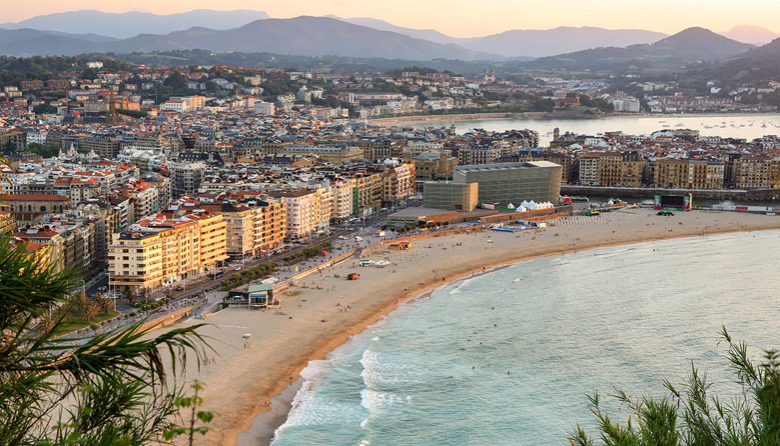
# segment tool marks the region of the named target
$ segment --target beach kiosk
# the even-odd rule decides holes
[[[248,291],[248,304],[250,309],[259,309],[268,308],[271,303],[273,303],[273,295],[274,283],[260,283],[262,284],[250,285]]]

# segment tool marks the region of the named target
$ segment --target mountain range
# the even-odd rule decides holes
[[[132,11],[124,13],[109,13],[93,10],[83,10],[37,16],[20,22],[0,24],[0,28],[9,29],[23,29],[28,28],[43,31],[55,31],[75,34],[86,33],[102,35],[119,39],[132,37],[141,34],[159,33],[164,30],[171,31],[178,31],[200,26],[216,29],[229,29],[241,26],[255,20],[268,18],[267,14],[261,11],[245,10],[219,11],[202,9],[167,15],[160,15],[144,12]]]
[[[243,10],[235,11],[197,10],[179,14],[161,15],[139,12],[117,14],[87,10],[38,16],[21,22],[0,25],[0,53],[19,56],[38,55],[72,55],[86,53],[121,53],[201,49],[218,52],[267,52],[279,54],[318,56],[328,55],[386,59],[429,60],[451,59],[464,60],[521,61],[538,58],[531,66],[546,68],[586,67],[596,65],[614,66],[635,61],[647,63],[654,61],[680,62],[726,58],[751,48],[735,40],[768,41],[775,34],[760,27],[740,26],[725,33],[740,39],[730,39],[701,28],[694,28],[673,36],[642,30],[612,30],[590,27],[562,27],[546,30],[513,30],[478,38],[455,38],[432,29],[416,29],[397,26],[382,20],[367,18],[311,17],[305,16],[288,19],[270,19],[264,12]]]
[[[624,48],[612,47],[603,47],[537,59],[526,64],[531,68],[556,69],[568,69],[617,70],[635,67],[675,66],[693,62],[718,60],[731,57],[751,49],[752,45],[733,40],[703,28],[692,27],[649,45],[632,45]]]
[[[643,30],[615,30],[593,27],[561,27],[545,30],[512,30],[488,36],[472,38],[455,38],[432,29],[423,30],[396,26],[385,21],[371,18],[344,18],[329,16],[350,23],[398,33],[443,44],[456,44],[474,51],[497,54],[507,58],[528,57],[541,57],[606,46],[622,47],[637,44],[646,44],[655,42],[666,37],[666,34]]]

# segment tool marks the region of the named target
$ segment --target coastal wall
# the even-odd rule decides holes
[[[168,326],[177,322],[188,315],[192,310],[194,306],[188,306],[159,318],[149,321],[143,324],[140,328],[140,330],[157,329],[162,328]]]
[[[622,198],[652,198],[656,194],[692,194],[694,199],[753,201],[780,201],[780,189],[733,190],[716,190],[682,189],[639,188],[606,187],[584,186],[574,186],[569,185],[561,187],[561,195],[585,196],[590,195]]]

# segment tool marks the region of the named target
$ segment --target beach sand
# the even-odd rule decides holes
[[[482,230],[471,233],[428,238],[414,242],[412,250],[404,252],[376,249],[363,258],[375,260],[387,259],[392,263],[388,268],[360,267],[352,259],[303,280],[305,288],[297,287],[281,296],[282,310],[252,311],[245,309],[229,309],[218,312],[206,321],[209,325],[200,329],[217,351],[213,362],[203,365],[197,373],[195,364],[189,364],[187,379],[197,378],[205,383],[204,409],[215,413],[210,432],[198,440],[201,445],[235,445],[239,433],[250,428],[255,416],[272,408],[271,400],[299,378],[299,373],[310,360],[323,359],[326,354],[394,309],[401,302],[450,281],[500,265],[545,255],[563,254],[590,248],[662,239],[736,231],[780,229],[780,217],[751,214],[706,212],[677,213],[672,217],[662,217],[649,210],[635,210],[603,215],[598,217],[578,217],[578,224],[558,223],[544,230],[509,233]],[[267,432],[282,422],[284,417],[268,416],[260,420],[270,426],[253,426],[253,432]],[[244,444],[258,445],[268,437],[257,436]],[[348,281],[345,277],[352,272],[360,273],[360,280]],[[244,334],[251,334],[251,348],[245,348]],[[204,322],[192,319],[181,324],[188,325]]]

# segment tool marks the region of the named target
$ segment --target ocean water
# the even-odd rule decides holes
[[[313,362],[304,372],[305,381],[286,423],[278,429],[273,446],[314,445],[344,446],[481,445],[564,445],[575,425],[594,426],[584,395],[598,389],[605,396],[615,385],[635,395],[664,396],[663,377],[681,384],[693,360],[708,376],[722,396],[738,395],[717,331],[725,324],[735,338],[747,340],[756,356],[761,348],[780,347],[779,250],[780,230],[672,240],[584,251],[576,254],[532,260],[444,286],[430,296],[412,301],[332,353],[327,360]]]
[[[546,147],[552,139],[552,132],[557,126],[562,134],[568,131],[578,134],[594,135],[612,131],[621,131],[627,134],[640,135],[648,135],[655,131],[680,129],[685,128],[699,130],[703,136],[715,136],[753,139],[768,135],[780,135],[780,114],[760,115],[753,114],[733,115],[723,115],[702,115],[622,116],[593,119],[507,119],[464,121],[454,122],[457,133],[464,133],[476,127],[491,131],[502,131],[512,129],[530,129],[539,132],[540,146]],[[414,127],[449,126],[451,122],[446,121],[439,123],[417,123]]]

